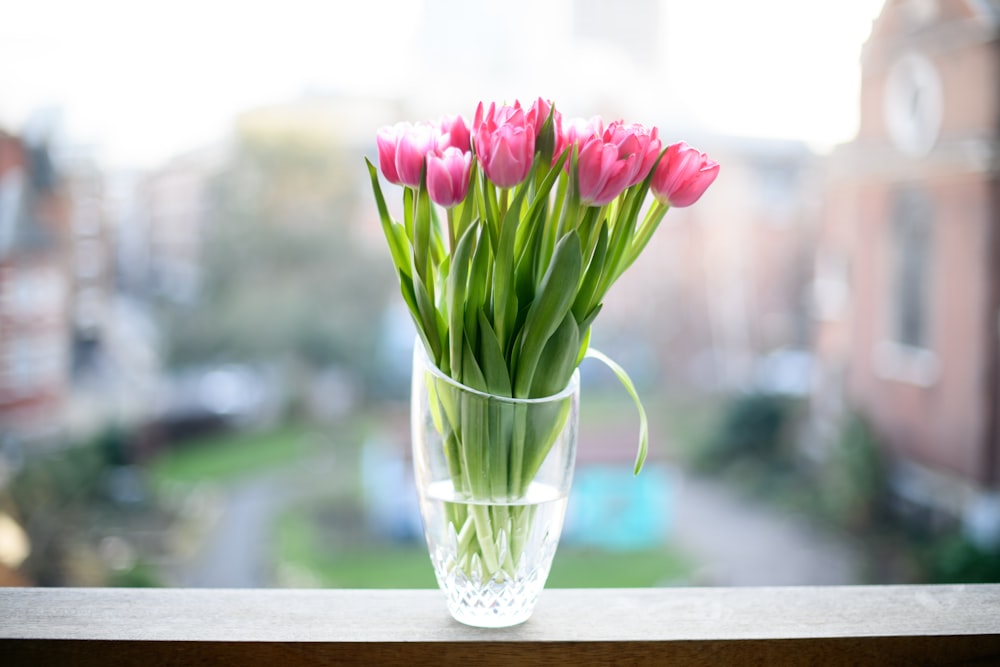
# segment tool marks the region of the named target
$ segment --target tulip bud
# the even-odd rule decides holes
[[[464,200],[468,191],[470,175],[472,154],[468,151],[463,151],[453,145],[440,152],[432,152],[427,155],[427,187],[429,196],[433,202],[446,208],[451,208]]]
[[[486,175],[497,187],[504,188],[514,187],[526,179],[534,160],[536,132],[534,127],[518,103],[513,106],[505,106],[498,108],[493,103],[485,113],[481,102],[477,109],[473,125],[474,147],[477,159]]]
[[[551,101],[547,101],[539,97],[533,104],[528,113],[529,121],[536,127],[536,150],[540,155],[543,163],[553,163],[558,157],[556,151],[561,130],[561,115],[555,108]]]
[[[578,183],[581,202],[589,206],[602,206],[610,202],[624,190],[635,173],[639,157],[633,153],[620,159],[618,147],[595,136],[584,143],[580,150],[578,160]]]
[[[441,136],[438,142],[438,148],[442,151],[449,147],[457,147],[461,152],[469,151],[471,146],[470,137],[470,130],[464,118],[460,115],[446,117],[440,122]]]
[[[436,129],[425,123],[419,123],[414,125],[405,124],[398,138],[395,160],[395,166],[398,177],[400,183],[413,188],[419,187],[426,154],[436,147],[436,140],[439,135]]]
[[[662,144],[658,137],[658,128],[649,129],[638,123],[626,125],[621,121],[614,121],[608,126],[603,135],[604,141],[619,146],[619,157],[635,154],[638,158],[635,164],[635,172],[629,180],[627,187],[637,184],[647,177],[660,152]]]
[[[719,171],[719,164],[707,156],[683,142],[671,145],[665,150],[653,176],[651,184],[651,191],[658,200],[673,207],[685,207],[694,204],[714,181]]]
[[[601,136],[603,132],[603,121],[600,117],[596,116],[589,119],[576,118],[564,119],[561,124],[560,132],[557,138],[557,144],[555,152],[556,157],[560,156],[564,151],[571,149],[574,144],[581,148],[589,139],[595,136]]]
[[[379,165],[384,177],[392,183],[397,185],[401,184],[395,165],[395,161],[399,137],[407,123],[398,123],[394,125],[382,127],[377,131],[376,140],[378,152]]]

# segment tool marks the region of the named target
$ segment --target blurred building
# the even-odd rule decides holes
[[[23,138],[0,132],[0,438],[16,442],[82,442],[115,421],[141,419],[146,400],[137,385],[150,383],[148,377],[157,365],[149,331],[142,329],[141,317],[121,297],[116,226],[109,210],[108,176],[88,158],[53,147],[45,137]]]
[[[615,356],[628,368],[651,374],[649,380],[671,390],[726,391],[772,384],[774,377],[761,377],[762,360],[769,355],[809,349],[811,325],[805,305],[811,277],[813,246],[821,196],[820,159],[804,142],[701,134],[661,125],[661,135],[666,144],[684,140],[722,164],[718,178],[694,207],[670,210],[644,253],[611,290],[595,330],[598,345],[617,346]],[[797,380],[784,385],[808,386],[808,369],[802,369]]]
[[[815,307],[818,352],[823,363],[816,404],[820,422],[830,425],[852,409],[864,413],[888,448],[896,493],[916,503],[967,515],[982,491],[1000,488],[1000,318],[1000,192],[997,142],[1000,137],[1000,4],[994,0],[888,0],[874,26],[862,54],[861,122],[856,140],[838,149],[830,159],[826,206],[816,254]]]
[[[0,131],[0,440],[28,441],[50,437],[60,427],[59,418],[68,392],[70,373],[69,352],[72,324],[69,310],[71,287],[66,240],[69,212],[47,149],[43,146],[30,146],[18,138]]]
[[[127,245],[123,245],[123,258],[127,258],[129,282],[139,290],[176,303],[191,303],[197,299],[203,272],[201,252],[206,225],[210,214],[208,197],[211,179],[217,172],[222,158],[219,146],[208,147],[178,155],[143,177],[137,185],[137,200],[124,215],[127,220],[122,228],[129,228],[132,236]]]
[[[115,286],[113,238],[106,217],[104,190],[105,175],[89,160],[77,159],[60,173],[67,202],[68,229],[66,249],[70,282],[70,317],[72,329],[71,360],[74,378],[78,378],[92,371],[100,362],[99,357],[107,336],[107,325]]]

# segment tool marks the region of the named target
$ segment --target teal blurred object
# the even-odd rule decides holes
[[[678,475],[671,467],[660,464],[647,465],[638,476],[634,476],[631,465],[598,465],[579,466],[575,474],[563,532],[563,541],[574,545],[617,551],[643,550],[663,544],[669,536],[675,511],[675,503]]]

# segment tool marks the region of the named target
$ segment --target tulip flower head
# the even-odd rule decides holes
[[[553,110],[553,103],[549,100],[545,100],[540,97],[533,104],[527,112],[528,120],[536,129],[536,132],[540,132],[543,125]],[[557,111],[554,115],[554,120],[558,123],[561,116]]]
[[[610,202],[626,188],[636,172],[639,158],[635,153],[620,155],[619,147],[612,143],[605,143],[602,137],[595,137],[589,139],[580,149],[578,161],[578,182],[581,202],[589,206],[602,206]]]
[[[481,101],[475,113],[472,130],[475,153],[487,177],[499,188],[511,188],[524,181],[531,169],[535,151],[536,129],[517,101],[513,106],[497,106],[492,103],[486,112]]]
[[[396,154],[400,135],[404,132],[409,123],[400,122],[394,125],[382,127],[377,131],[376,140],[380,169],[387,180],[396,185],[401,184],[395,165]]]
[[[428,153],[436,147],[440,134],[438,130],[428,123],[419,123],[415,124],[405,124],[398,136],[395,158],[395,168],[400,184],[415,188],[420,185],[425,158]]]
[[[673,207],[687,207],[697,202],[709,186],[713,183],[719,172],[719,164],[682,141],[671,145],[665,150],[651,182],[651,190],[656,199]]]
[[[449,147],[454,147],[459,149],[463,152],[470,150],[471,145],[469,128],[464,118],[460,115],[444,117],[440,123],[441,136],[438,141],[438,146],[439,150],[443,150]]]
[[[443,151],[435,151],[427,154],[427,182],[428,194],[433,202],[445,208],[451,208],[464,200],[468,192],[472,155],[470,151],[462,151],[459,147],[450,146]]]
[[[626,187],[630,187],[644,180],[648,175],[660,153],[662,144],[658,137],[658,128],[648,128],[638,123],[627,125],[622,121],[613,121],[603,133],[603,138],[606,143],[617,145],[620,159],[635,155],[635,170]]]
[[[589,119],[578,118],[562,119],[560,130],[557,138],[556,157],[569,150],[575,145],[579,148],[590,139],[595,136],[600,137],[604,134],[603,120],[596,116]]]

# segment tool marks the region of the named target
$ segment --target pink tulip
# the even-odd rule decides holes
[[[441,206],[448,208],[452,207],[464,200],[467,194],[470,175],[472,154],[468,151],[463,151],[457,147],[451,146],[440,152],[435,151],[427,154],[427,186],[429,195],[432,201]]]
[[[455,147],[464,152],[469,151],[471,146],[470,139],[470,131],[464,118],[459,115],[451,117],[446,117],[440,122],[441,136],[438,141],[438,149],[443,150],[449,147]]]
[[[553,102],[539,97],[527,112],[528,120],[536,129],[536,133],[540,133],[545,122],[551,114],[553,117],[553,124],[557,137],[561,126],[562,117],[558,110],[553,111]]]
[[[395,165],[396,155],[399,138],[407,124],[402,123],[380,128],[377,132],[376,139],[380,169],[387,180],[396,185],[401,184]]]
[[[593,136],[580,147],[578,162],[578,184],[582,203],[591,206],[602,206],[610,202],[626,188],[633,177],[641,160],[635,152],[621,157],[619,147],[612,143],[606,143],[602,137]]]
[[[650,129],[640,124],[625,125],[622,121],[613,121],[603,133],[603,138],[606,143],[615,144],[619,149],[619,158],[624,158],[633,154],[638,156],[635,166],[635,172],[629,180],[626,187],[630,187],[640,182],[647,177],[661,150],[662,144],[658,137],[658,131],[655,127]]]
[[[535,150],[553,163],[558,159],[559,155],[557,151],[561,134],[562,119],[561,115],[552,102],[539,97],[527,112],[529,122],[536,128],[536,141]],[[551,115],[552,120],[546,132],[546,123]]]
[[[651,184],[651,191],[658,200],[673,207],[685,207],[694,204],[714,181],[719,173],[719,164],[707,156],[683,142],[670,145],[666,149],[656,169]]]
[[[398,139],[395,160],[396,171],[401,184],[414,188],[419,187],[423,168],[426,155],[436,147],[439,134],[439,130],[423,122],[411,125],[406,123]]]
[[[594,136],[601,136],[604,131],[602,118],[595,116],[589,119],[575,118],[562,120],[557,142],[555,154],[556,159],[566,150],[571,148],[575,143],[579,148]]]
[[[514,187],[524,181],[530,171],[534,159],[536,130],[519,104],[497,108],[493,103],[485,113],[481,101],[477,108],[473,124],[473,132],[475,153],[486,175],[497,187],[504,188]]]

